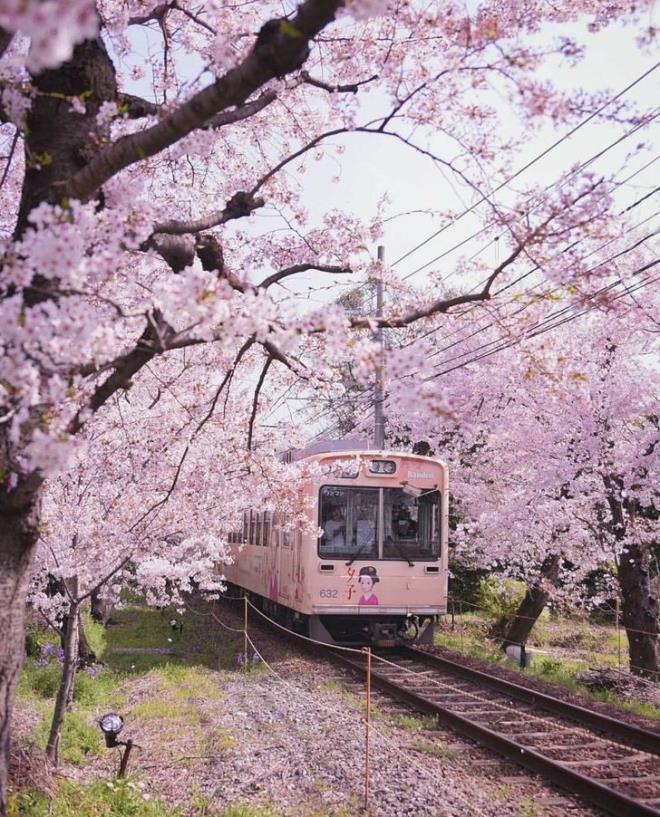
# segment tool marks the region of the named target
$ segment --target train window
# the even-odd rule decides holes
[[[263,514],[263,546],[270,546],[271,518],[270,512],[266,511]]]
[[[282,528],[282,546],[286,548],[291,547],[291,531],[286,528]]]
[[[246,543],[249,539],[249,521],[248,512],[243,512],[243,520],[242,537],[241,542]]]
[[[438,491],[425,492],[419,497],[411,496],[399,488],[384,488],[383,495],[384,524],[383,529],[383,557],[395,559],[416,559],[435,558],[439,555],[440,533],[438,524],[440,495]]]
[[[262,545],[262,513],[255,512],[255,532],[254,545]]]
[[[253,511],[249,511],[249,542],[252,544],[256,544],[256,522],[257,514]]]
[[[338,556],[354,557],[358,556],[372,557],[377,555],[378,547],[378,528],[379,488],[351,488],[324,486],[320,493],[319,525],[323,530],[319,543],[319,554],[327,557]]]

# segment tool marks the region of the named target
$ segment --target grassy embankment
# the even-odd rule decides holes
[[[121,782],[112,779],[118,763],[118,750],[107,750],[97,724],[99,716],[111,710],[123,713],[130,734],[154,766],[166,768],[174,750],[186,760],[230,751],[233,741],[230,734],[205,722],[205,706],[221,703],[222,695],[217,671],[231,668],[241,636],[211,633],[205,620],[190,614],[180,617],[184,630],[173,634],[168,622],[171,614],[132,606],[115,614],[113,626],[104,628],[86,619],[87,637],[103,664],[78,673],[72,710],[65,718],[60,745],[60,773],[42,788],[31,786],[29,772],[10,796],[9,817],[183,817],[276,817],[276,812],[267,808],[255,809],[239,806],[211,812],[207,800],[189,783],[184,805],[172,809],[161,800],[142,771]],[[31,748],[37,764],[47,738],[60,675],[56,635],[34,626],[29,637],[31,655],[27,658],[19,684],[17,708],[18,745]]]
[[[628,670],[628,646],[625,630],[603,624],[594,624],[587,621],[551,617],[546,613],[534,626],[528,643],[529,647],[543,651],[542,655],[536,657],[531,667],[520,671],[560,685],[572,692],[589,695],[596,700],[608,702],[623,710],[660,720],[660,708],[644,701],[624,698],[611,692],[593,692],[579,681],[579,676],[588,670],[596,668]],[[495,619],[483,611],[455,614],[453,628],[448,617],[436,632],[435,643],[448,649],[511,668],[515,668],[504,656],[497,641],[490,636]]]

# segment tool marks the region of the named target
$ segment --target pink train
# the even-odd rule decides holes
[[[286,531],[277,516],[268,511],[251,511],[244,514],[243,529],[229,534],[235,561],[224,570],[228,583],[242,589],[268,614],[292,629],[322,642],[349,645],[391,646],[403,642],[431,643],[436,617],[447,610],[448,469],[445,463],[432,458],[398,452],[340,450],[342,443],[335,441],[306,448],[290,458],[318,464],[317,475],[299,485],[309,533],[300,530]]]

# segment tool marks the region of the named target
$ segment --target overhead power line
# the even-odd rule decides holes
[[[439,235],[455,224],[465,216],[472,212],[479,206],[500,190],[570,138],[578,131],[598,116],[604,110],[631,90],[654,72],[660,66],[660,62],[656,62],[653,66],[636,78],[624,88],[588,116],[507,178],[488,193],[480,198],[473,204],[462,211],[449,223],[440,228],[394,261],[391,266],[395,266],[412,255]],[[410,277],[416,273],[409,273]]]

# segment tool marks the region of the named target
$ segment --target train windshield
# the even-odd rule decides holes
[[[425,559],[438,557],[439,551],[439,521],[440,493],[436,491],[425,492],[419,497],[409,496],[401,488],[384,488],[383,493],[383,558],[414,559]]]
[[[330,556],[353,556],[378,557],[378,532],[379,488],[347,488],[326,486],[321,489],[320,504],[320,526],[323,532],[320,538],[320,553]]]
[[[380,488],[323,486],[320,491],[319,524],[322,531],[319,541],[319,554],[330,558],[337,557],[400,559],[436,559],[440,551],[440,492],[431,490],[418,497],[409,496],[401,488]]]

